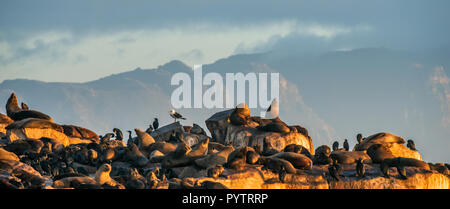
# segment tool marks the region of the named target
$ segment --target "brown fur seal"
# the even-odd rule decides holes
[[[222,175],[223,171],[224,171],[224,167],[221,165],[216,165],[207,169],[207,175],[208,177],[217,178],[221,175]]]
[[[235,107],[234,111],[230,114],[229,118],[229,122],[234,125],[240,126],[241,125],[245,125],[247,124],[250,117],[250,110],[246,104],[244,103],[242,103]]]
[[[296,168],[305,170],[309,170],[311,169],[313,164],[311,159],[302,154],[299,154],[291,152],[281,152],[274,155],[268,157],[271,158],[278,158],[283,159],[288,161]]]
[[[226,166],[227,167],[231,169],[242,170],[245,168],[246,164],[246,159],[247,153],[250,148],[247,146],[240,148],[235,150],[229,154],[227,161]]]
[[[18,121],[15,121],[15,122],[8,125],[5,129],[17,129],[30,128],[49,129],[53,129],[62,133],[64,133],[63,127],[59,125],[48,120],[41,119],[35,118],[29,118]]]
[[[314,157],[313,158],[313,163],[319,165],[326,165],[332,163],[332,159],[330,158],[331,150],[327,145],[322,145],[317,148],[316,148]]]
[[[386,133],[382,132],[383,133],[378,133],[370,136],[366,138],[359,144],[355,145],[354,151],[360,151],[367,150],[371,145],[376,144],[384,144],[391,143],[404,144],[406,141],[402,138],[398,136],[394,135],[390,133]]]
[[[136,166],[141,167],[146,165],[149,161],[142,153],[135,144],[131,144],[130,148],[129,146],[128,148],[125,157],[131,163]]]
[[[299,172],[289,161],[279,158],[273,157],[275,158],[265,157],[261,157],[260,160],[261,164],[265,165],[261,168],[264,170],[270,170],[275,173],[279,173],[283,171],[290,174],[298,174]]]
[[[234,150],[233,146],[226,146],[222,151],[212,154],[210,154],[202,158],[195,160],[195,164],[200,167],[203,168],[207,168],[216,165],[223,165],[228,162],[228,158],[229,156]]]
[[[6,107],[8,117],[15,121],[19,121],[28,118],[37,118],[47,120],[53,122],[53,119],[49,116],[45,114],[38,111],[32,110],[22,110],[18,105],[16,96],[13,92],[7,102]]]
[[[25,153],[25,152],[40,153],[41,150],[45,143],[38,139],[19,139],[21,140],[16,140],[11,143],[7,144],[5,147],[5,149],[11,152],[13,152],[19,155],[21,155]]]
[[[210,140],[208,139],[210,138],[207,138],[205,139],[193,146],[191,152],[187,155],[191,157],[199,156],[203,156],[207,154],[208,146]]]
[[[298,125],[293,125],[295,126],[291,126],[289,127],[291,131],[303,134],[304,136],[309,137],[307,129],[303,127]]]
[[[351,164],[356,163],[357,160],[361,158],[365,163],[370,163],[372,162],[370,156],[364,151],[349,151],[351,152],[343,151],[333,151],[330,155],[331,158],[336,160],[341,164]]]
[[[176,145],[174,145],[174,144],[162,141],[157,141],[149,146],[148,151],[148,152],[152,152],[156,150],[157,150],[164,154],[165,155],[176,150]]]
[[[305,155],[306,156],[311,159],[312,159],[312,156],[310,152],[304,146],[296,144],[288,144],[283,150],[283,152],[292,152]]]
[[[395,157],[392,153],[385,145],[379,144],[373,144],[367,149],[367,153],[370,157],[371,158],[373,163],[381,163],[384,159],[389,158],[395,158]]]
[[[135,131],[137,135],[138,139],[138,146],[141,150],[149,146],[151,145],[149,144],[155,143],[155,141],[153,137],[147,133],[141,130],[136,128]]]
[[[405,167],[416,167],[425,169],[430,170],[430,166],[425,162],[416,159],[410,158],[406,158],[399,157],[395,158],[387,158],[382,161],[380,165],[380,168],[382,172],[385,177],[389,178],[389,168],[392,167],[396,167],[400,175],[403,179],[407,179],[406,174]]]
[[[277,122],[273,122],[263,126],[258,126],[257,129],[262,131],[271,132],[285,133],[289,133],[290,131],[289,127],[282,123]]]
[[[111,167],[111,165],[107,164],[103,164],[103,165],[99,167],[95,175],[95,180],[98,185],[102,185],[106,184],[115,187],[117,186],[122,189],[124,189],[126,188],[122,185],[118,184],[115,180],[110,177]]]
[[[88,129],[81,127],[73,125],[62,125],[63,129],[65,134],[70,137],[74,137],[86,139],[90,139],[94,140],[97,143],[99,143],[99,136],[94,132]]]
[[[246,163],[251,164],[255,164],[259,161],[260,155],[254,148],[249,147],[249,149],[246,156],[246,161],[247,159]]]

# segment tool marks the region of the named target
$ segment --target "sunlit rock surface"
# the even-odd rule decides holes
[[[312,154],[314,154],[314,150],[312,140],[308,137],[300,133],[294,132],[286,133],[266,132],[255,129],[259,124],[254,121],[250,121],[249,124],[242,126],[237,126],[229,123],[228,118],[233,110],[226,110],[215,114],[206,120],[205,122],[214,140],[223,144],[230,142],[236,147],[249,146],[260,146],[262,150],[265,141],[269,143],[275,149],[281,151],[289,144],[296,144],[304,146]]]
[[[6,134],[6,126],[7,126],[12,123],[15,122],[7,116],[3,114],[0,113],[0,133]]]

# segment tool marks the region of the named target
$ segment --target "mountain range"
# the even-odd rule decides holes
[[[280,72],[280,119],[291,125],[301,125],[308,129],[316,147],[323,144],[331,145],[336,139],[341,145],[346,138],[352,147],[356,142],[356,134],[361,133],[366,136],[381,132],[389,132],[405,138],[414,140],[417,148],[426,161],[439,162],[447,162],[450,157],[450,94],[449,79],[446,72],[450,64],[450,50],[446,48],[414,52],[401,51],[384,48],[363,48],[359,49],[308,54],[295,51],[274,51],[263,53],[233,55],[203,66],[203,73],[214,72],[221,73]],[[116,127],[120,128],[124,131],[136,128],[146,129],[156,116],[162,126],[173,122],[167,111],[173,108],[170,100],[172,92],[177,86],[170,86],[171,76],[178,72],[192,73],[192,66],[188,66],[181,61],[175,60],[153,69],[138,69],[83,83],[44,82],[24,79],[6,80],[0,83],[0,100],[5,103],[11,92],[16,92],[20,102],[26,102],[30,108],[49,114],[57,123],[79,125],[93,130],[102,135]],[[188,119],[181,124],[186,125],[198,124],[206,129],[204,121],[213,114],[223,109],[207,109],[184,108],[176,110]],[[259,115],[260,109],[252,109],[252,115]],[[6,113],[3,107],[0,112]]]

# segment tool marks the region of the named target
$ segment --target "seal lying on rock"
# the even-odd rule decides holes
[[[33,110],[23,110],[18,106],[16,94],[12,93],[7,102],[6,107],[7,114],[12,120],[17,121],[18,121],[29,118],[36,118],[46,120],[53,122],[53,119],[49,116],[41,112]]]
[[[383,133],[378,133],[370,136],[366,138],[359,144],[355,145],[354,151],[360,151],[367,150],[371,145],[376,144],[386,144],[391,143],[402,144],[406,143],[404,139],[400,137],[390,133],[386,133],[382,132]]]
[[[263,126],[258,126],[257,129],[263,131],[270,132],[285,133],[289,133],[290,131],[289,127],[282,123],[277,122],[273,122]]]
[[[311,159],[313,158],[311,154],[304,146],[296,144],[289,144],[284,148],[283,152],[292,152],[305,155],[306,156]]]
[[[18,156],[12,152],[10,152],[0,147],[0,161],[3,160],[19,161],[20,160]]]
[[[275,173],[279,173],[283,171],[290,174],[296,174],[300,173],[289,161],[282,159],[278,158],[262,157],[260,159],[260,163],[263,164],[262,170],[270,170]]]
[[[310,159],[304,155],[291,152],[282,152],[278,153],[268,157],[269,158],[278,158],[283,159],[288,161],[296,168],[300,169],[309,170],[311,169],[313,164],[311,159]]]
[[[135,144],[131,144],[131,145],[127,150],[126,155],[125,155],[127,160],[134,165],[140,167],[145,166],[149,161],[142,153]]]
[[[157,141],[149,146],[148,151],[148,152],[152,152],[156,150],[157,150],[164,154],[165,155],[176,150],[176,145],[174,145],[174,144],[162,141]]]
[[[244,103],[242,103],[235,107],[234,111],[230,114],[229,118],[229,122],[234,125],[241,126],[241,125],[245,125],[247,124],[250,117],[250,110],[246,104]]]
[[[373,163],[381,163],[384,159],[389,158],[395,158],[395,157],[392,153],[386,146],[387,145],[379,144],[373,144],[367,149],[367,153],[370,157],[371,158]]]
[[[397,158],[386,158],[381,162],[380,167],[381,171],[386,178],[389,178],[389,168],[392,167],[396,167],[398,172],[403,179],[406,179],[406,172],[405,167],[409,166],[412,167],[416,167],[425,169],[430,170],[430,166],[425,162],[416,159],[410,158],[405,158],[399,157]]]
[[[246,158],[249,147],[246,146],[235,150],[229,154],[226,165],[226,167],[231,169],[242,170],[245,168],[246,162],[247,161]]]
[[[202,158],[195,160],[195,164],[200,167],[203,168],[208,168],[215,165],[223,165],[226,163],[227,163],[229,155],[234,151],[234,148],[231,146],[226,146],[222,151],[212,154],[210,154]]]
[[[372,162],[370,156],[365,153],[367,152],[363,151],[349,151],[351,152],[343,151],[333,151],[330,155],[330,156],[332,159],[336,159],[340,164],[350,164],[357,163],[355,162],[359,159],[361,159],[366,163],[370,163]]]

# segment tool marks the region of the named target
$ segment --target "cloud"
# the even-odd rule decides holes
[[[446,74],[445,70],[442,66],[434,68],[434,72],[430,77],[430,81],[432,85],[432,90],[433,94],[440,102],[440,106],[442,114],[441,125],[445,128],[446,128],[450,127],[450,91],[449,78]]]
[[[291,34],[301,34],[326,40],[342,34],[349,33],[356,29],[346,27],[321,25],[316,23],[307,24],[292,20],[282,20],[258,24],[237,25],[217,24],[210,22],[203,22],[182,26],[177,26],[155,29],[140,29],[101,33],[97,32],[80,36],[67,31],[47,31],[28,35],[14,41],[0,40],[0,60],[3,64],[0,69],[3,75],[1,79],[25,78],[46,81],[60,81],[83,82],[100,78],[115,73],[123,72],[137,67],[146,68],[153,68],[176,59],[184,62],[190,65],[211,63],[219,59],[234,54],[239,47],[248,48],[253,48],[268,42],[275,37],[285,37]]]

